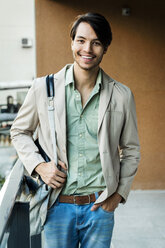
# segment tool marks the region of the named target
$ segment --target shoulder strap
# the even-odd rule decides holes
[[[54,159],[55,164],[57,165],[57,159],[56,142],[55,129],[54,112],[54,94],[55,96],[54,87],[54,74],[53,74],[46,76],[46,86],[47,90],[48,104],[48,116],[50,129],[51,133],[51,137],[53,145]]]
[[[52,75],[48,75],[46,78],[47,93],[47,97],[54,97],[54,74],[50,74]]]
[[[58,165],[57,151],[56,146],[56,141],[55,128],[54,111],[54,98],[55,94],[54,85],[54,74],[53,74],[46,76],[46,86],[47,90],[48,106],[48,112],[49,124],[51,133],[51,137],[53,145],[54,159],[54,161],[57,166],[57,168],[65,173],[66,173],[66,171],[62,169],[60,165]]]

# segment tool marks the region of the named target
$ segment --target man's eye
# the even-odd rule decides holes
[[[93,42],[94,45],[99,46],[102,44],[99,42],[95,42],[97,41]]]
[[[82,44],[84,41],[85,40],[77,40],[77,42]]]

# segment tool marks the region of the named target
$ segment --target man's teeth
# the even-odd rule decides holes
[[[83,58],[88,59],[92,59],[92,57],[86,56],[82,56]]]

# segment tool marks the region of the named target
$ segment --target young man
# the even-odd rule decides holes
[[[11,130],[13,142],[28,173],[32,175],[39,174],[43,181],[52,188],[50,193],[47,213],[37,213],[44,215],[43,219],[45,235],[45,248],[78,248],[80,243],[82,248],[109,248],[114,224],[114,211],[120,202],[125,202],[129,193],[132,181],[135,175],[139,159],[139,144],[137,130],[135,106],[133,96],[129,88],[114,80],[104,73],[100,66],[103,56],[107,51],[112,39],[112,35],[110,26],[106,19],[100,14],[89,13],[78,16],[71,29],[72,49],[74,60],[73,65],[67,65],[61,71],[54,75],[55,87],[55,118],[57,145],[59,164],[63,169],[63,171],[58,170],[53,161],[53,150],[48,121],[45,77],[36,79],[27,96],[24,104],[19,112]],[[32,136],[37,127],[40,144],[52,161],[47,164],[43,159],[33,141]]]

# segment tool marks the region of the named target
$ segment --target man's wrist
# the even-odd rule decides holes
[[[119,202],[120,203],[122,201],[123,197],[117,192],[115,192],[115,195]]]
[[[42,167],[45,163],[46,162],[42,162],[40,163],[36,166],[34,170],[35,170],[36,173],[40,174],[40,173],[42,169]]]

